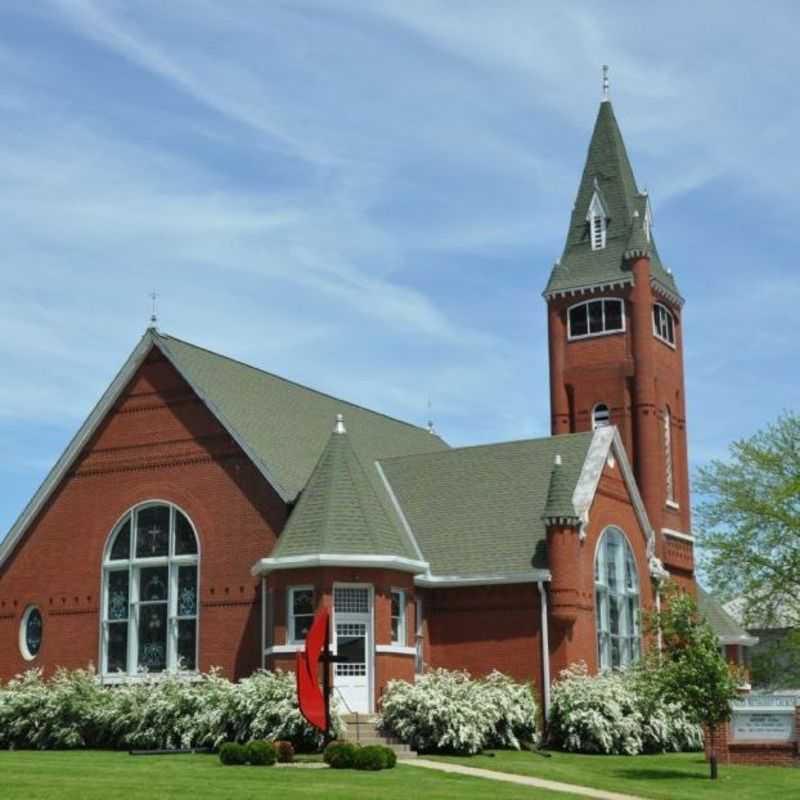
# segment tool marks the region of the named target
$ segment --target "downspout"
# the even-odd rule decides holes
[[[659,619],[659,623],[657,633],[657,645],[659,656],[659,660],[660,662],[663,646],[663,641],[661,621],[660,617],[661,611],[660,582],[656,582],[655,602],[656,612]]]
[[[543,680],[543,700],[544,706],[543,710],[545,723],[549,720],[550,702],[550,675],[549,652],[548,621],[548,609],[547,596],[543,581],[537,581],[540,597],[541,623],[542,664]]]
[[[261,581],[261,667],[263,671],[266,667],[266,648],[267,626],[267,611],[266,578],[262,576]]]

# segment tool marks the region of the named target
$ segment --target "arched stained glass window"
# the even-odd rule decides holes
[[[599,663],[601,669],[624,667],[639,658],[641,646],[638,573],[633,552],[624,533],[619,528],[611,526],[605,530],[598,545],[595,563],[596,620]]]
[[[195,671],[197,667],[199,550],[196,533],[190,520],[179,508],[169,503],[149,502],[135,507],[125,514],[112,533],[104,564],[102,670],[104,674],[151,672]]]

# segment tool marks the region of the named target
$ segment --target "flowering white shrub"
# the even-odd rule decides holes
[[[59,671],[49,680],[44,680],[40,670],[32,670],[0,687],[0,748],[60,749],[91,746],[145,749],[173,749],[195,747],[216,747],[227,740],[278,739],[293,741],[299,747],[315,747],[322,744],[322,735],[305,721],[298,710],[294,675],[282,672],[259,672],[235,684],[222,677],[216,669],[191,681],[179,678],[143,675],[139,681],[112,687],[101,686],[92,670]],[[334,731],[340,735],[345,728],[335,705],[331,714]]]
[[[701,749],[703,740],[702,729],[689,721],[684,711],[677,705],[664,703],[653,689],[645,670],[632,669],[626,672],[611,672],[590,676],[584,663],[578,663],[561,672],[559,679],[552,687],[549,727],[548,731],[550,743],[563,749],[576,752],[635,755],[644,752],[682,751]]]
[[[50,681],[43,681],[41,669],[33,669],[14,679],[0,689],[0,748],[19,747],[42,749],[67,749],[88,746],[97,746],[106,743],[100,722],[110,699],[97,684],[92,670],[58,670]]]
[[[422,751],[441,750],[473,754],[488,746],[520,747],[520,740],[536,741],[536,704],[529,686],[515,683],[496,671],[483,680],[473,680],[467,672],[439,669],[422,676],[414,683],[397,680],[388,683],[381,702],[380,727],[386,732]]]

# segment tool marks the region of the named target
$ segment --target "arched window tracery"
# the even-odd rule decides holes
[[[103,612],[102,616],[101,669],[103,674],[193,671],[197,670],[199,546],[195,530],[189,518],[174,504],[158,501],[139,504],[128,511],[116,525],[107,548],[103,566]]]

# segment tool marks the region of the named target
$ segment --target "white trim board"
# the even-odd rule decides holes
[[[412,656],[416,656],[417,652],[415,647],[389,644],[391,645],[375,645],[375,652],[379,654],[390,654]]]
[[[149,329],[141,339],[66,448],[15,522],[0,546],[0,566],[4,563],[26,531],[28,526],[42,509],[52,493],[66,476],[69,470],[121,394],[123,390],[144,361],[154,342],[153,332]]]
[[[334,566],[346,566],[351,567],[392,569],[403,572],[420,573],[426,572],[429,567],[428,563],[391,555],[331,554],[322,553],[298,556],[290,556],[274,558],[270,557],[260,559],[251,568],[251,575],[256,576],[263,575],[276,570]]]
[[[595,498],[600,480],[610,451],[614,454],[645,538],[648,558],[655,554],[655,535],[649,520],[617,427],[611,425],[596,429],[589,447],[572,499],[576,514],[584,526],[588,525],[590,508]]]
[[[688,542],[694,544],[695,538],[693,535],[667,528],[662,528],[661,530],[662,534],[668,537]]]
[[[446,576],[424,575],[417,575],[414,580],[415,585],[425,588],[451,588],[488,585],[500,585],[551,581],[551,573],[547,570],[531,570],[525,572],[502,575],[484,575],[466,576],[450,575]]]

